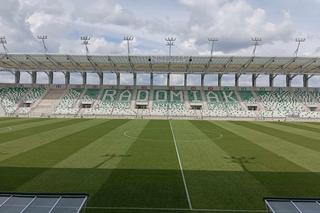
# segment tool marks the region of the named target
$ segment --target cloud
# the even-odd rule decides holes
[[[19,50],[22,45],[24,50],[30,51],[34,48],[35,42],[32,41],[33,37],[29,24],[25,21],[27,14],[23,9],[19,1],[15,0],[9,0],[2,3],[0,9],[0,27],[2,36],[6,36],[7,41],[8,45],[8,49],[13,52],[15,52]]]
[[[221,42],[219,42],[218,51],[228,52],[245,48],[251,45],[249,39],[252,37],[258,36],[263,37],[264,43],[271,43],[277,41],[285,41],[291,38],[294,32],[293,25],[288,12],[283,12],[281,20],[274,22],[269,21],[265,10],[261,8],[255,8],[246,1],[242,0],[235,0],[231,1],[223,0],[179,0],[190,12],[190,18],[187,25],[188,27],[188,32],[184,32],[181,36],[185,40],[191,37],[196,40],[195,44],[199,46],[207,44],[207,36],[215,36],[220,38]]]
[[[155,2],[138,1],[134,4],[129,0],[98,0],[90,2],[83,0],[66,1],[62,0],[8,0],[0,6],[0,34],[7,37],[8,47],[11,52],[43,52],[41,42],[36,39],[37,35],[48,35],[47,45],[50,52],[84,54],[84,49],[79,38],[83,35],[91,36],[89,49],[92,54],[126,54],[126,44],[122,40],[123,36],[129,34],[134,35],[136,39],[132,42],[131,48],[132,54],[155,55],[162,55],[167,54],[164,38],[168,36],[178,37],[173,50],[173,55],[210,55],[210,47],[206,37],[217,36],[219,40],[215,47],[215,54],[250,55],[251,49],[250,37],[258,36],[263,38],[263,46],[258,48],[258,55],[292,55],[295,48],[294,37],[302,35],[308,39],[301,48],[301,55],[311,56],[320,53],[320,44],[317,29],[308,25],[308,19],[317,20],[306,12],[303,18],[306,23],[303,28],[299,28],[293,20],[298,17],[290,15],[304,8],[288,9],[281,4],[277,10],[271,10],[270,5],[259,1],[254,3],[249,0],[176,0],[167,4],[162,2],[153,7]],[[149,4],[148,8],[143,6]]]

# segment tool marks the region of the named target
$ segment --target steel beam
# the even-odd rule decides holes
[[[36,84],[37,82],[37,72],[32,72],[31,75],[32,84]]]
[[[291,87],[291,83],[293,78],[292,77],[290,74],[287,74],[286,77],[286,87]]]
[[[19,84],[20,82],[20,75],[21,77],[20,71],[15,71],[15,84]]]
[[[82,84],[85,85],[87,84],[87,72],[83,72],[81,73],[82,77]]]
[[[256,81],[259,75],[257,74],[253,74],[252,77],[252,87],[256,87]]]
[[[49,85],[52,85],[53,83],[53,72],[49,72],[48,75],[48,81]]]
[[[304,74],[303,77],[303,87],[308,88],[309,84],[309,78],[308,74]]]
[[[120,85],[120,74],[118,71],[116,74],[116,82],[118,88]]]
[[[68,85],[70,84],[70,72],[66,72],[64,73],[65,75],[65,84]]]
[[[222,85],[222,78],[223,74],[218,74],[218,86],[221,87]]]
[[[133,75],[133,85],[136,86],[137,84],[137,73],[134,72]]]
[[[187,87],[187,80],[188,74],[186,72],[184,75],[184,87]]]
[[[101,74],[98,73],[99,80],[99,85],[102,86],[103,84],[104,77],[103,73],[99,73]]]
[[[151,72],[150,75],[150,85],[152,88],[153,84],[153,72]]]
[[[233,57],[230,57],[228,61],[224,64],[223,68],[219,70],[219,73],[223,73],[224,74],[227,70],[229,66],[233,61]]]
[[[271,74],[269,76],[269,87],[273,87],[274,85],[274,80],[277,75]]]
[[[235,73],[235,87],[239,87],[239,81],[241,74],[237,73],[236,75]]]
[[[205,74],[203,72],[201,75],[201,87],[205,86],[204,85]]]

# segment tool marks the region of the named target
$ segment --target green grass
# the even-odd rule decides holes
[[[190,204],[195,212],[216,212],[228,210],[264,210],[263,196],[292,197],[320,197],[320,125],[315,123],[300,123],[213,121],[184,121],[71,119],[16,119],[0,119],[0,192],[34,192],[51,193],[71,192],[86,193],[90,195],[86,212],[92,213],[109,212],[190,212]],[[175,143],[177,147],[185,180],[184,184],[176,150]],[[188,202],[188,194],[191,202]]]

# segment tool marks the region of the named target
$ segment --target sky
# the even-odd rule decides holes
[[[301,45],[299,56],[320,56],[320,0],[161,0],[95,0],[91,1],[77,0],[0,0],[0,35],[6,37],[8,50],[13,53],[38,53],[43,52],[42,43],[37,39],[37,35],[48,35],[46,42],[50,53],[85,54],[85,49],[80,40],[80,36],[91,36],[89,48],[91,54],[104,54],[117,55],[126,54],[126,44],[123,40],[124,35],[133,35],[134,39],[131,45],[131,51],[133,55],[168,55],[168,49],[163,38],[170,37],[176,37],[175,45],[172,50],[172,55],[210,55],[209,37],[218,37],[214,50],[214,55],[250,55],[252,51],[251,37],[261,37],[262,41],[256,52],[256,56],[293,56],[296,46],[295,38],[300,37],[306,38],[306,42]],[[14,78],[7,73],[0,75],[0,81],[10,81]],[[233,84],[234,78],[227,75],[224,79],[225,84]],[[171,78],[174,84],[181,84],[181,75]],[[240,83],[248,84],[251,76],[244,76],[240,79]],[[81,82],[80,76],[73,74],[71,81],[75,83]],[[189,82],[195,84],[199,82],[198,76],[191,76]],[[89,75],[89,82],[97,83],[97,76]],[[319,86],[319,77],[313,77],[311,83]],[[46,74],[39,74],[39,82],[46,81]],[[131,76],[123,76],[123,83],[130,83]],[[215,83],[216,76],[208,76],[207,82]],[[28,82],[31,78],[26,74],[22,74],[23,81]],[[301,85],[301,77],[294,80],[293,85]],[[279,77],[275,84],[284,85],[283,78]],[[63,74],[55,76],[58,82],[63,80]],[[139,76],[139,80],[146,80],[148,76]],[[164,77],[159,76],[159,83],[163,83]],[[265,82],[264,75],[257,81]],[[108,80],[114,81],[113,77],[109,76]]]

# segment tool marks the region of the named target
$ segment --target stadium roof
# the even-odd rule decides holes
[[[11,212],[38,213],[36,212],[47,213],[56,212],[56,213],[60,212],[67,213],[79,213],[84,207],[87,200],[87,195],[67,195],[45,194],[14,194],[6,193],[4,194],[0,194],[0,213]]]
[[[125,72],[148,73],[148,72],[163,73],[169,72],[176,73],[217,73],[228,74],[228,73],[253,74],[320,74],[320,58],[316,57],[265,57],[243,56],[171,56],[118,56],[96,55],[74,55],[52,54],[0,54],[0,67],[3,72],[7,70],[14,71],[18,70],[23,71],[56,71],[85,72]]]

